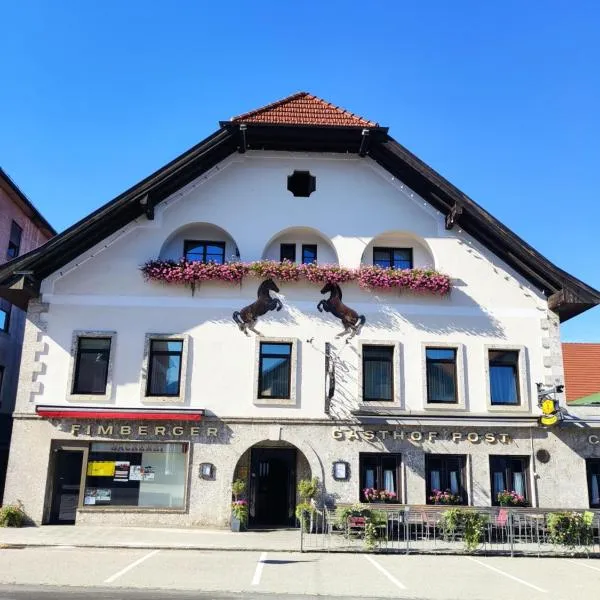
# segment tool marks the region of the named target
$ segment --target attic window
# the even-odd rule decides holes
[[[299,171],[295,170],[292,175],[289,175],[287,179],[287,189],[296,197],[309,197],[316,189],[316,176],[311,175],[309,171]]]

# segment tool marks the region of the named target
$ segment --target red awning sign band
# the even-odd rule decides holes
[[[62,407],[36,406],[36,412],[40,417],[54,419],[63,418],[67,419],[134,420],[173,421],[186,421],[197,422],[201,421],[204,414],[204,410],[191,411],[189,410],[164,410],[160,409],[156,410],[124,409],[108,409],[81,407]]]

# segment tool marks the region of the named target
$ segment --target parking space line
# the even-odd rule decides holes
[[[160,550],[155,550],[151,552],[138,559],[123,569],[106,579],[103,583],[112,583],[121,576],[134,568],[148,559],[160,552]]]
[[[600,568],[592,566],[580,561],[576,560],[566,559],[571,563],[577,564],[586,568],[600,572]]]
[[[258,585],[261,579],[262,573],[267,556],[267,552],[263,552],[261,555],[257,564],[253,579],[251,585]]]
[[[404,590],[408,588],[403,584],[390,573],[387,570],[371,557],[367,555],[363,555],[365,559],[375,566],[378,570],[382,573],[395,585],[400,589]]]
[[[518,582],[531,588],[542,593],[548,593],[548,591],[528,582],[485,563],[472,557],[465,556],[465,558],[502,575],[508,578]]]

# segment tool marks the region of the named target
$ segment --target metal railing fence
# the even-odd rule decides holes
[[[600,511],[588,510],[520,508],[510,507],[421,506],[383,506],[375,505],[340,506],[335,510],[323,508],[306,515],[300,530],[300,551],[313,551],[413,553],[477,553],[482,554],[555,556],[600,556]]]

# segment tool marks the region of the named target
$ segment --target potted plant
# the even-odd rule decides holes
[[[232,485],[232,490],[233,500],[231,504],[231,530],[236,532],[245,531],[246,529],[248,518],[248,505],[247,500],[239,498],[245,492],[246,484],[242,479],[236,479]]]
[[[523,495],[514,491],[504,490],[497,494],[497,498],[499,505],[504,507],[509,506],[521,507],[528,506],[528,503],[526,499]]]
[[[439,505],[457,505],[462,504],[462,497],[458,494],[454,494],[448,489],[443,491],[436,489],[434,489],[428,499],[430,504]]]
[[[396,500],[397,496],[395,492],[393,492],[381,489],[369,488],[365,488],[361,491],[363,492],[363,496],[367,502],[371,503],[374,502],[391,502]]]
[[[315,476],[314,478],[300,480],[297,485],[298,494],[300,498],[300,503],[296,506],[295,515],[304,531],[308,533],[312,531],[313,527],[313,519],[316,512],[316,508],[312,502],[318,492],[318,480]]]

